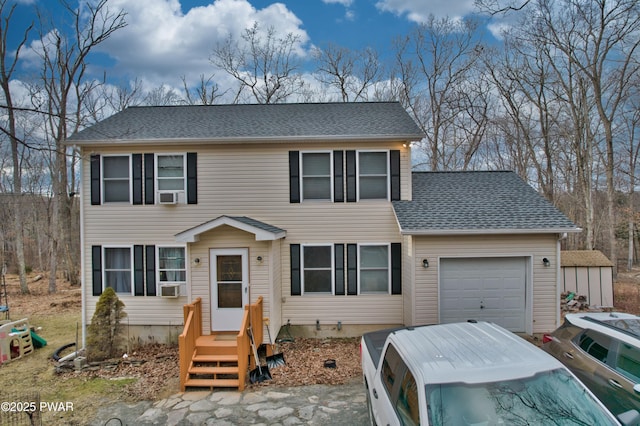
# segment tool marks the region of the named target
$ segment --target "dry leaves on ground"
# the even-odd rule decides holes
[[[328,339],[296,338],[292,341],[277,344],[274,353],[281,354],[285,361],[285,365],[269,368],[272,379],[249,385],[255,387],[282,386],[286,387],[319,384],[334,385],[347,383],[362,376],[359,353],[359,338],[334,338]],[[88,378],[126,379],[131,378],[136,379],[123,388],[123,398],[130,401],[157,400],[179,391],[179,368],[178,351],[177,347],[158,344],[150,344],[139,348],[127,355],[126,359],[118,359],[103,363],[100,368],[87,369],[80,373],[73,371],[63,373],[62,378],[66,375],[82,375]],[[327,360],[335,361],[335,368],[324,367]],[[267,366],[265,358],[261,356],[261,366]]]
[[[359,338],[335,338],[327,339],[305,338],[296,338],[291,342],[284,342],[276,345],[275,353],[283,353],[286,365],[270,369],[272,379],[258,384],[262,386],[278,385],[283,386],[298,386],[316,384],[324,384],[333,385],[346,383],[362,376],[359,351]],[[327,360],[335,360],[335,368],[324,367]]]

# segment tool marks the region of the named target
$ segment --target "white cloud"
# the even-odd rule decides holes
[[[346,7],[350,7],[353,3],[353,0],[322,0],[323,3],[330,4],[340,4]]]
[[[376,7],[382,11],[393,13],[400,16],[405,16],[411,21],[421,23],[426,22],[430,14],[439,17],[461,18],[475,11],[474,0],[399,0],[381,0],[376,3]]]
[[[356,17],[356,13],[351,7],[353,4],[354,0],[322,0],[323,3],[328,4],[338,4],[344,6],[346,9],[345,14],[343,19],[346,21],[355,21]],[[338,20],[339,23],[342,20]]]
[[[347,10],[345,13],[345,19],[349,21],[354,21],[356,17],[356,13],[352,10]]]
[[[290,33],[299,36],[301,47],[305,46],[309,38],[306,32],[302,29],[302,22],[281,3],[274,3],[262,9],[257,9],[250,4],[248,0],[216,0],[205,6],[195,7],[183,13],[179,0],[112,0],[109,4],[112,9],[126,10],[128,26],[116,32],[100,46],[100,50],[113,58],[116,63],[112,73],[140,78],[151,86],[158,86],[163,83],[179,87],[180,76],[186,75],[188,81],[196,81],[201,74],[210,75],[215,71],[209,59],[216,44],[231,35],[238,39],[241,33],[256,22],[263,28],[274,27],[278,33],[284,35]],[[221,72],[217,72],[216,77],[222,77]]]

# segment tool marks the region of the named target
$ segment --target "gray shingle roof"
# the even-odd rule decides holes
[[[373,103],[319,103],[297,104],[247,104],[196,106],[131,107],[71,136],[67,141],[74,144],[121,143],[140,141],[154,142],[166,140],[171,141],[231,141],[329,139],[373,139],[420,140],[424,134],[398,102],[377,102]]]
[[[183,231],[175,235],[177,242],[194,242],[198,240],[198,236],[201,234],[217,228],[223,225],[228,225],[254,234],[257,241],[280,239],[286,237],[286,231],[278,227],[244,216],[231,216],[223,215]]]
[[[281,228],[244,216],[228,216],[232,219],[245,224],[249,226],[269,232],[275,234],[287,232]]]
[[[481,171],[477,172],[413,172],[412,177],[413,201],[393,201],[395,214],[403,234],[422,234],[489,233],[543,233],[576,232],[580,230],[561,212],[512,171]]]

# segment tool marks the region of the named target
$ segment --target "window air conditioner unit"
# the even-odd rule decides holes
[[[160,286],[160,293],[161,297],[168,298],[177,298],[180,294],[180,284],[165,284]]]
[[[176,192],[159,192],[158,195],[159,203],[162,204],[176,204],[178,201],[178,193]]]

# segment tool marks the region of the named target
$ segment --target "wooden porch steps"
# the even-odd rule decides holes
[[[205,336],[201,336],[197,338],[195,348],[188,369],[188,375],[185,383],[185,387],[212,388],[240,388],[238,357],[238,351],[235,334],[224,333],[226,334],[216,334]]]
[[[244,313],[238,331],[232,332],[203,335],[202,298],[197,298],[191,303],[183,306],[184,322],[183,332],[178,336],[180,360],[180,388],[183,393],[188,387],[197,388],[236,388],[242,392],[245,388],[250,369],[254,368],[256,361],[251,353],[251,340],[250,335],[247,331],[251,323],[250,319],[254,317],[252,339],[257,348],[263,343],[263,297],[259,295],[255,302],[244,306]]]

